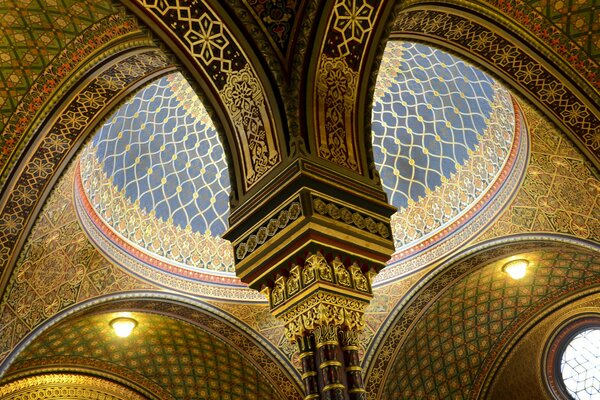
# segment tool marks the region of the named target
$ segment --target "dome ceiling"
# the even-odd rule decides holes
[[[467,223],[465,216],[479,218],[481,210],[498,191],[514,166],[516,154],[524,144],[520,134],[520,123],[515,113],[516,107],[508,91],[487,74],[444,52],[421,44],[390,40],[386,48],[378,77],[373,108],[372,135],[375,162],[390,203],[397,207],[398,211],[392,218],[396,252],[390,264],[395,264],[444,240]],[[491,214],[485,217],[489,221]]]
[[[228,227],[230,183],[224,148],[206,110],[194,90],[180,73],[174,73],[163,77],[144,87],[117,109],[99,129],[83,150],[79,160],[79,172],[76,176],[76,205],[83,226],[94,243],[110,258],[139,275],[170,288],[222,298],[223,292],[215,294],[210,286],[223,285],[239,289],[243,294],[232,291],[227,297],[255,300],[262,300],[261,295],[248,291],[235,276],[231,243],[219,237]]]
[[[218,235],[224,232],[227,227],[226,218],[229,212],[229,198],[230,186],[227,165],[224,158],[222,145],[204,107],[183,76],[176,73],[162,78],[147,86],[117,110],[95,135],[89,149],[101,166],[105,176],[110,178],[112,185],[125,196],[128,202],[134,204],[147,214],[153,214],[162,222],[170,222],[180,229],[189,229],[194,232]],[[102,214],[106,215],[109,204],[100,204]],[[97,188],[88,186],[91,194]],[[85,174],[92,173],[85,167]]]
[[[246,289],[235,276],[231,244],[219,236],[228,229],[230,181],[223,145],[200,99],[182,75],[175,73],[162,77],[140,90],[108,118],[82,152],[76,179],[76,205],[84,230],[106,256],[138,275],[169,288],[214,297],[223,297],[223,290],[213,291],[214,285],[228,288],[226,298],[261,301],[261,296]],[[473,233],[463,228],[474,218],[489,222],[501,206],[485,213],[481,211],[498,198],[498,191],[512,192],[520,174],[514,174],[511,184],[505,185],[520,157],[525,159],[525,142],[521,136],[521,122],[510,94],[491,77],[445,52],[420,44],[392,41],[388,43],[380,69],[373,108],[373,145],[375,160],[390,202],[400,210],[392,218],[396,250],[391,265],[444,243],[458,232]],[[380,275],[380,281],[395,279],[407,271],[389,268]],[[422,266],[452,249],[451,243],[417,263]]]

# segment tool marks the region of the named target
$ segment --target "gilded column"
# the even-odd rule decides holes
[[[373,297],[371,282],[372,277],[383,268],[394,248],[388,219],[394,210],[385,202],[381,192],[359,182],[345,182],[346,178],[303,161],[293,174],[299,173],[298,180],[272,192],[264,192],[264,199],[271,199],[276,192],[286,199],[276,198],[278,206],[275,210],[264,209],[267,200],[247,205],[230,218],[233,224],[226,236],[233,240],[237,276],[252,288],[261,291],[267,296],[272,314],[283,321],[288,339],[298,346],[302,369],[302,383],[305,399],[340,400],[365,399],[357,337],[364,327],[364,311]],[[254,219],[246,218],[251,207],[255,207]],[[322,177],[328,177],[328,184],[322,181]],[[323,187],[327,188],[327,193],[320,191]]]
[[[345,385],[344,368],[343,360],[339,352],[338,329],[334,326],[325,325],[317,327],[314,331],[317,353],[317,357],[322,381],[321,390],[323,400],[330,400],[347,399],[345,394],[347,390]]]
[[[358,333],[354,331],[340,331],[341,346],[343,354],[349,397],[352,400],[365,400],[366,398],[362,374],[362,369],[360,365]]]
[[[302,365],[302,379],[304,386],[305,400],[320,399],[319,390],[318,379],[315,360],[315,345],[312,335],[308,335],[298,339],[299,354],[299,358]]]

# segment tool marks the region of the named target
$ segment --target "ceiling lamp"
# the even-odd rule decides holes
[[[120,337],[128,337],[132,333],[133,329],[137,326],[137,322],[135,319],[127,317],[119,317],[110,321],[110,325],[114,330],[116,335]]]
[[[526,274],[526,270],[529,263],[526,259],[520,259],[514,260],[507,263],[501,269],[508,274],[514,279],[519,279],[523,278]]]

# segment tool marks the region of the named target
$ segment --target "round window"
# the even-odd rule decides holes
[[[546,371],[549,385],[554,395],[561,399],[592,400],[600,400],[600,317],[592,316],[577,319],[565,325],[552,340],[548,352],[546,366]]]

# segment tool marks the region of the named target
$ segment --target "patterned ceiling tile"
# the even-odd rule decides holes
[[[30,1],[26,3],[9,0],[0,3],[0,26],[3,32],[3,39],[0,45],[0,70],[2,77],[0,81],[0,98],[3,103],[0,107],[2,118],[1,131],[6,120],[15,109],[22,96],[41,72],[51,61],[68,43],[88,27],[97,21],[116,12],[114,6],[108,1],[103,1],[91,3],[83,3],[71,0],[62,0],[49,3],[44,1]]]
[[[23,121],[24,113],[37,111],[50,92],[57,87],[58,82],[65,80],[74,67],[82,62],[89,53],[108,41],[116,35],[124,33],[136,24],[131,24],[128,28],[123,25],[123,17],[111,21],[106,17],[117,14],[117,10],[110,1],[83,2],[71,0],[62,0],[50,2],[34,0],[25,3],[11,0],[0,2],[0,27],[3,33],[0,43],[0,132],[4,132],[0,139],[1,156],[0,166],[4,166],[6,156],[13,151],[30,120]],[[27,102],[25,109],[20,109],[22,100]],[[11,119],[12,114],[17,112],[21,114],[15,119]],[[28,92],[34,85],[37,90],[34,94]],[[76,48],[71,48],[70,44],[77,42]],[[96,29],[91,28],[95,23],[99,23]],[[6,132],[5,127],[11,128]]]
[[[597,96],[600,86],[600,76],[598,69],[600,59],[598,38],[600,34],[600,27],[598,16],[597,0],[566,0],[562,1],[542,0],[485,0],[506,15],[519,26],[524,28],[544,44],[546,48],[533,44],[539,49],[548,54],[553,58],[557,55],[564,60],[595,88]]]
[[[556,232],[600,242],[600,179],[597,171],[566,136],[531,106],[523,104],[523,110],[527,119],[532,141],[530,163],[521,189],[511,205],[489,229],[477,240],[478,242],[507,235],[532,232]]]
[[[541,251],[519,251],[514,245],[515,255],[477,267],[464,262],[468,272],[452,284],[447,283],[433,293],[426,290],[419,296],[424,296],[427,303],[421,317],[407,333],[395,354],[383,391],[383,398],[421,398],[429,395],[438,398],[476,398],[483,379],[503,345],[514,333],[543,308],[560,298],[566,293],[600,283],[600,265],[597,254],[579,249],[549,249]],[[529,273],[521,280],[513,280],[500,270],[505,261],[515,258],[524,258],[530,261]]]
[[[298,350],[297,346],[291,343],[285,335],[285,329],[282,321],[271,314],[268,304],[251,304],[229,303],[218,301],[209,301],[212,305],[226,312],[245,324],[266,339],[273,345],[300,371],[301,365],[298,359]]]
[[[198,327],[177,319],[156,314],[135,312],[128,314],[139,322],[130,337],[120,338],[113,333],[108,323],[120,313],[99,314],[85,317],[59,325],[38,338],[20,354],[15,363],[15,371],[31,364],[37,365],[39,360],[51,361],[53,357],[70,357],[97,360],[111,364],[130,373],[139,374],[165,389],[177,399],[203,398],[212,399],[277,399],[282,398],[267,378],[242,354],[222,340]]]
[[[599,7],[599,3],[595,0],[563,0],[559,1],[545,0],[525,0],[528,5],[546,18],[582,48],[589,56],[597,61],[600,61],[600,20],[598,19]]]
[[[72,188],[74,177],[74,166],[72,165],[58,182],[38,218],[22,251],[0,306],[0,363],[23,337],[49,318],[68,307],[100,295],[137,289],[150,289],[152,286],[126,274],[107,260],[89,243],[76,218],[72,197]]]

